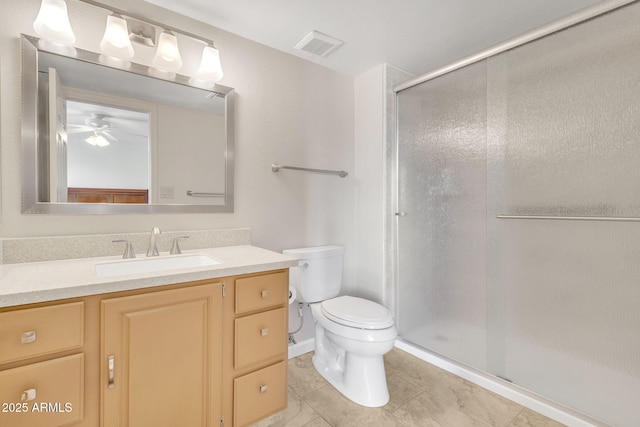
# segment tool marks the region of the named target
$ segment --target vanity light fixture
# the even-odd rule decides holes
[[[64,0],[42,0],[41,6],[33,25],[36,33],[44,39],[61,44],[75,44],[76,38],[71,27],[67,11],[67,6]]]
[[[200,65],[193,78],[202,85],[221,81],[223,74],[219,52],[211,40],[150,20],[142,20],[124,11],[102,4],[101,0],[81,0],[82,2],[110,12],[103,37],[100,43],[100,48],[105,55],[105,60],[125,60],[124,64],[129,64],[128,60],[133,58],[135,54],[131,41],[153,47],[154,43],[153,37],[156,29],[161,30],[157,43],[157,50],[152,61],[153,67],[162,72],[174,73],[180,70],[183,65],[176,34],[204,43]],[[34,23],[34,28],[36,32],[42,39],[65,45],[71,45],[75,43],[76,39],[70,24],[65,0],[42,0],[41,7]],[[145,31],[139,33],[139,28]],[[166,74],[161,76],[166,79]]]
[[[134,55],[134,50],[130,39],[126,20],[121,15],[113,13],[107,17],[107,23],[104,35],[100,45],[101,50],[107,55],[113,57],[121,59],[131,59]]]
[[[182,68],[183,63],[181,58],[176,36],[171,31],[165,30],[159,35],[157,46],[157,50],[153,62],[154,66],[163,71],[172,72],[176,72]]]
[[[204,47],[199,68],[196,74],[196,78],[206,81],[212,82],[216,82],[222,79],[223,75],[223,72],[218,51],[212,43]]]

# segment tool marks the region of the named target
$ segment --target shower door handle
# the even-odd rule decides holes
[[[408,213],[404,211],[399,211],[401,212],[396,212],[395,215],[401,217],[407,216],[408,214]]]

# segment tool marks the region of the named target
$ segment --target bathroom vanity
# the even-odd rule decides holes
[[[120,261],[112,257],[7,265],[0,268],[0,425],[23,426],[138,426],[142,425],[233,426],[248,425],[285,408],[287,402],[288,268],[297,264],[292,258],[250,246],[236,246],[201,250],[196,252],[217,260],[219,264],[159,272],[98,278],[96,265]]]

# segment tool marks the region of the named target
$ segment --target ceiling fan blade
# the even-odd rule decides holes
[[[94,129],[88,126],[84,125],[74,125],[70,124],[67,129],[67,133],[69,134],[73,134],[87,132],[92,132]]]
[[[68,132],[68,135],[74,135],[74,139],[77,135],[78,138],[84,138],[85,136],[89,136],[94,134],[94,132],[92,131],[80,131],[78,132]]]
[[[102,131],[101,134],[111,141],[116,142],[119,140],[111,134],[108,130],[104,130],[106,131]]]
[[[116,128],[112,129],[109,129],[109,132],[114,136],[121,139],[125,139],[133,137],[136,138],[143,138],[146,140],[150,137],[146,134],[141,134],[134,132],[136,131],[130,131],[121,129],[117,129]]]
[[[144,123],[148,122],[148,117],[142,118],[124,117],[110,116],[108,119],[109,122],[114,123],[119,123],[117,122],[124,123],[137,122],[141,123],[144,122]]]

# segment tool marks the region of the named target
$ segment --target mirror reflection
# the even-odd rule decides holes
[[[150,113],[84,102],[70,100],[66,100],[66,119],[67,141],[66,166],[62,165],[58,167],[65,175],[58,186],[63,188],[61,201],[81,203],[148,203],[150,188],[150,142],[149,137]],[[67,191],[65,201],[64,187]]]
[[[125,64],[127,71],[100,63],[99,55],[77,49],[69,56],[38,49],[37,40],[23,35],[23,90],[29,99],[29,87],[35,85],[37,134],[33,145],[37,158],[33,173],[28,171],[29,161],[25,163],[23,193],[23,212],[31,213],[118,213],[118,205],[127,205],[126,213],[181,212],[233,212],[232,158],[233,144],[232,89],[217,85],[211,91],[192,86],[184,76],[166,76],[170,81],[152,75],[147,68],[136,64]],[[37,72],[36,82],[29,82],[29,61],[24,58],[32,42]],[[29,204],[29,173],[36,182],[35,200]],[[29,111],[23,113],[23,130],[29,126]],[[23,137],[23,149],[28,152],[31,142]]]

